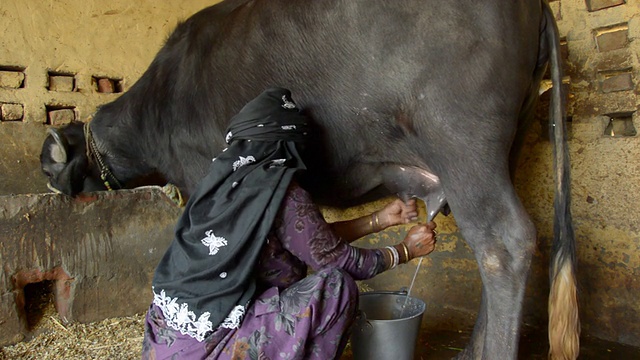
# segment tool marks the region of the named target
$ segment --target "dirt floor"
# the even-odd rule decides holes
[[[44,310],[39,321],[33,331],[39,335],[12,346],[8,346],[0,349],[0,360],[10,359],[23,360],[56,360],[117,359],[122,360],[139,359],[142,339],[144,314],[129,317],[109,319],[91,324],[73,324],[64,326],[52,307]],[[443,331],[435,333],[422,333],[416,347],[415,360],[438,360],[451,359],[463,349],[471,333],[462,331]],[[582,342],[580,359],[588,360],[625,359],[640,359],[640,349],[590,338],[584,338]],[[521,339],[520,359],[540,360],[547,359],[546,334],[538,333],[526,333]],[[340,360],[353,360],[353,355],[348,347]]]
[[[129,317],[110,319],[95,323],[63,325],[57,315],[53,313],[44,315],[36,331],[37,335],[32,338],[12,346],[0,348],[0,360],[18,359],[23,360],[56,360],[117,359],[124,360],[140,358],[140,350],[143,337],[143,314]]]
[[[127,317],[108,319],[99,322],[87,324],[72,324],[64,325],[53,305],[51,292],[39,286],[30,296],[34,299],[27,304],[28,323],[33,335],[17,344],[0,348],[0,360],[55,360],[116,359],[120,360],[139,359],[143,334],[144,314]],[[450,331],[426,332],[422,331],[416,345],[415,360],[441,360],[453,358],[463,349],[470,337],[470,331]],[[580,359],[592,360],[619,359],[640,359],[640,349],[586,337],[582,339]],[[547,359],[546,333],[524,328],[520,344],[520,359],[535,360]],[[340,360],[354,360],[349,344]],[[367,291],[366,285],[359,284],[361,291]]]
[[[16,345],[0,348],[0,359],[40,360],[111,359],[127,360],[140,358],[140,350],[143,337],[143,326],[144,314],[127,317],[108,319],[96,323],[84,324],[75,323],[66,325],[55,310],[52,292],[45,287],[36,287],[29,294],[25,308],[27,315],[27,322],[32,335]]]
[[[471,334],[467,331],[441,331],[432,333],[423,332],[418,340],[414,356],[414,360],[439,360],[452,359],[466,346]],[[579,360],[614,360],[640,359],[640,348],[622,345],[591,338],[582,338]],[[526,332],[521,338],[520,343],[519,360],[547,360],[548,345],[545,332]],[[348,347],[340,360],[353,360],[353,356]]]

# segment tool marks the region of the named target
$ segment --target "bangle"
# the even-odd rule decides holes
[[[405,257],[405,263],[410,261],[411,260],[409,256],[408,248],[404,242],[399,243],[402,245],[404,251]]]
[[[379,222],[378,213],[376,212],[373,213],[375,227],[377,230],[381,230]]]
[[[400,262],[399,254],[396,248],[392,246],[391,245],[391,249],[394,255],[394,267],[396,267]]]
[[[391,269],[395,268],[396,264],[395,263],[395,258],[394,253],[390,246],[384,247],[389,251],[390,259],[391,260],[389,265],[387,268],[388,270]]]
[[[385,249],[389,256],[389,264],[387,264],[386,270],[392,269],[393,267],[394,259],[393,254],[391,250],[387,248],[385,248]]]
[[[398,250],[391,246],[386,246],[386,250],[387,249],[391,252],[392,256],[392,264],[390,268],[388,269],[392,269],[394,268],[398,265],[399,261],[399,255]]]
[[[373,232],[377,232],[375,224],[376,226],[376,222],[377,224],[375,212],[371,214],[369,222],[370,223],[371,231]]]

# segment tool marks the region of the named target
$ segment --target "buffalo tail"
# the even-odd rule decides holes
[[[576,272],[576,246],[570,206],[570,166],[566,132],[562,79],[562,72],[560,55],[558,30],[553,14],[546,1],[543,1],[543,11],[547,24],[545,34],[549,47],[551,78],[554,84],[551,95],[550,116],[554,153],[555,185],[555,193],[554,206],[555,211],[554,226],[554,236],[550,264],[549,326],[549,339],[550,343],[549,358],[555,360],[570,360],[577,359],[580,347],[579,343],[580,329]]]

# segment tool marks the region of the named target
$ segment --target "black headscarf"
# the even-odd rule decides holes
[[[153,282],[154,302],[162,311],[168,325],[201,341],[212,331],[219,327],[232,328],[238,327],[255,292],[254,268],[293,175],[298,171],[306,169],[295,144],[307,139],[308,119],[300,114],[287,89],[270,88],[247,104],[231,121],[226,138],[229,147],[215,158],[208,175],[203,178],[187,204],[175,230],[175,238],[156,269]]]

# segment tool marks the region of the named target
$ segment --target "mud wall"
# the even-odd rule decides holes
[[[551,2],[561,31],[568,87],[571,91],[569,103],[573,209],[578,247],[582,323],[585,334],[640,346],[640,255],[639,220],[640,148],[635,131],[638,127],[638,45],[640,5],[636,1],[613,0],[561,0]],[[47,126],[63,124],[74,119],[85,121],[98,105],[112,100],[128,89],[143,72],[176,23],[215,1],[171,1],[154,2],[62,0],[44,3],[36,0],[5,0],[0,3],[0,173],[0,195],[37,193],[46,191],[44,177],[39,173],[38,156]],[[473,325],[479,303],[481,285],[474,257],[458,233],[453,219],[439,216],[440,241],[438,251],[423,261],[412,293],[428,302],[423,325],[430,331],[441,328],[466,329]],[[535,125],[527,138],[516,181],[518,190],[539,231],[538,250],[535,255],[525,302],[525,326],[545,326],[548,285],[547,274],[548,255],[552,236],[553,188],[551,147],[546,138],[545,108],[541,106],[541,122]],[[414,261],[361,285],[373,289],[395,289],[409,285],[418,262]],[[408,228],[401,227],[357,242],[362,246],[379,246],[399,241]],[[344,211],[326,209],[328,219],[346,218],[382,206],[382,202]],[[157,225],[164,229],[172,220],[164,217]]]

